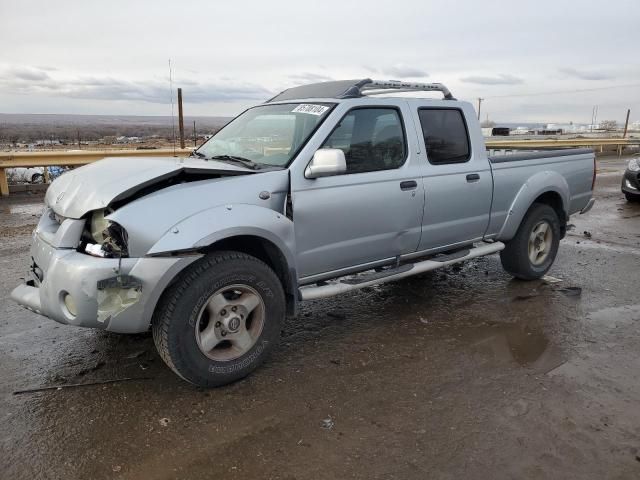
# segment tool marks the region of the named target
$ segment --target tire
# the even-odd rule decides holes
[[[502,265],[505,270],[516,278],[524,280],[533,280],[541,278],[549,269],[553,263],[557,254],[561,233],[560,222],[554,209],[545,204],[534,203],[527,212],[515,235],[506,245],[505,249],[501,251],[500,256]],[[542,225],[547,225],[541,237],[543,229]],[[538,258],[535,262],[531,258]],[[541,247],[544,250],[536,250]],[[532,250],[530,250],[530,240],[531,244]]]
[[[43,175],[39,173],[36,173],[32,175],[31,179],[31,183],[34,184],[38,184],[43,183],[44,179]]]
[[[154,342],[160,355],[167,365],[184,380],[201,387],[215,387],[230,383],[245,377],[261,364],[278,343],[286,308],[284,291],[278,277],[265,263],[254,257],[238,252],[222,251],[211,254],[196,262],[181,273],[174,283],[164,294],[155,311],[152,324]]]
[[[635,203],[640,202],[640,195],[636,195],[628,193],[624,192],[627,201],[633,203]]]

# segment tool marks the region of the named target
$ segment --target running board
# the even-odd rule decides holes
[[[303,287],[299,289],[300,300],[309,300],[329,297],[370,286],[397,280],[440,268],[474,258],[489,255],[503,250],[506,246],[501,242],[494,242],[469,249],[465,256],[452,255],[453,258],[443,259],[444,258],[431,259],[411,264],[407,264],[381,272],[366,275],[352,279],[347,279],[317,286]]]

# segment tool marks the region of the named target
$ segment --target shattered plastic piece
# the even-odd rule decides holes
[[[335,424],[332,418],[330,416],[322,421],[322,428],[329,430],[333,428]]]
[[[105,253],[102,249],[102,245],[92,244],[87,244],[84,251],[90,255],[98,257],[105,257]]]
[[[138,286],[130,288],[122,288],[114,287],[99,289],[97,290],[98,310],[97,320],[102,323],[125,310],[138,301],[141,296],[141,287]]]
[[[584,231],[583,234],[585,238],[591,238],[592,236],[591,232],[587,231]]]
[[[558,283],[562,281],[562,279],[548,275],[546,275],[542,277],[542,280],[550,284]]]

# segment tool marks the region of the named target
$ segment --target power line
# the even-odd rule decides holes
[[[492,96],[487,96],[483,99],[505,98],[514,97],[519,97],[542,96],[560,94],[587,92],[603,90],[616,89],[634,87],[640,87],[640,83],[633,84],[629,84],[610,86],[602,87],[598,87],[583,89],[579,89],[560,91],[542,92],[532,93],[512,94]]]

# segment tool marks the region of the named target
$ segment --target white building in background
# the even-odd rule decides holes
[[[546,130],[561,130],[565,133],[574,133],[586,130],[586,126],[578,125],[572,123],[568,124],[561,124],[551,123],[546,126]]]

